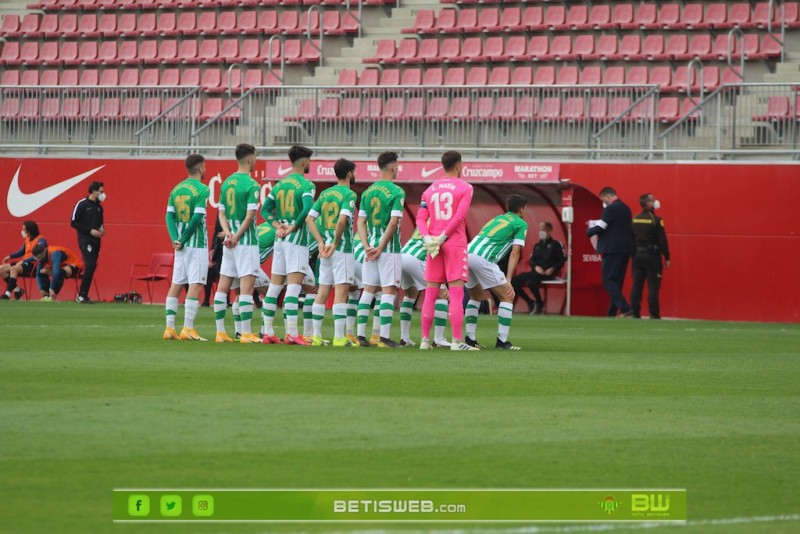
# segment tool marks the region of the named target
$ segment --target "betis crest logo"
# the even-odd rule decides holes
[[[598,501],[598,503],[603,510],[609,515],[613,513],[619,506],[621,502],[614,499],[613,496],[606,496],[604,500]]]

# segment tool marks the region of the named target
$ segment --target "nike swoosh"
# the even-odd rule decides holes
[[[278,174],[281,175],[287,174],[292,168],[291,166],[286,168],[279,166],[278,170]]]
[[[21,166],[20,164],[15,174],[9,187],[7,198],[7,205],[9,213],[15,217],[23,217],[37,210],[104,167],[105,165],[96,168],[30,194],[24,193],[19,189],[19,177]]]
[[[440,170],[440,167],[437,167],[431,170],[429,170],[423,167],[422,171],[421,169],[421,174],[423,178],[427,178],[433,174],[434,174]]]

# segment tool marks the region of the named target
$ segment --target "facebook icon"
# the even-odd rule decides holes
[[[150,501],[149,496],[141,494],[137,494],[135,495],[130,495],[128,499],[128,512],[129,516],[140,517],[148,516],[150,512]]]

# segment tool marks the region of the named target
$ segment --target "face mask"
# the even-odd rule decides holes
[[[656,210],[660,209],[661,205],[659,200],[655,200],[653,204],[653,209]]]
[[[604,202],[602,203],[604,210],[608,205],[608,203]]]
[[[542,240],[546,240],[548,236],[547,232],[545,231],[539,231],[539,239]]]
[[[25,233],[24,229],[22,232],[21,230],[21,235],[23,239],[27,239],[28,235],[26,231]]]
[[[98,199],[100,202],[104,202],[106,199],[107,198],[105,193],[101,193],[98,195]]]

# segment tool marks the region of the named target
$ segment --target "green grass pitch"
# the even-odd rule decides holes
[[[306,532],[386,529],[376,525],[132,525],[111,523],[111,488],[425,487],[436,488],[604,488],[655,487],[688,489],[689,526],[656,529],[683,532],[797,532],[800,527],[800,327],[796,325],[515,316],[510,339],[525,349],[514,353],[491,350],[476,352],[317,348],[162,341],[163,307],[121,304],[0,302],[0,531],[5,533],[186,532]],[[493,344],[497,317],[480,316],[478,339]],[[197,321],[200,332],[213,338],[212,312],[204,307]],[[568,526],[538,525],[522,532],[577,532]],[[469,525],[437,524],[413,529],[471,529]],[[751,517],[790,516],[766,523],[752,522]],[[714,521],[745,517],[744,523]],[[497,526],[513,532],[519,525]],[[618,526],[624,532],[646,531]]]

